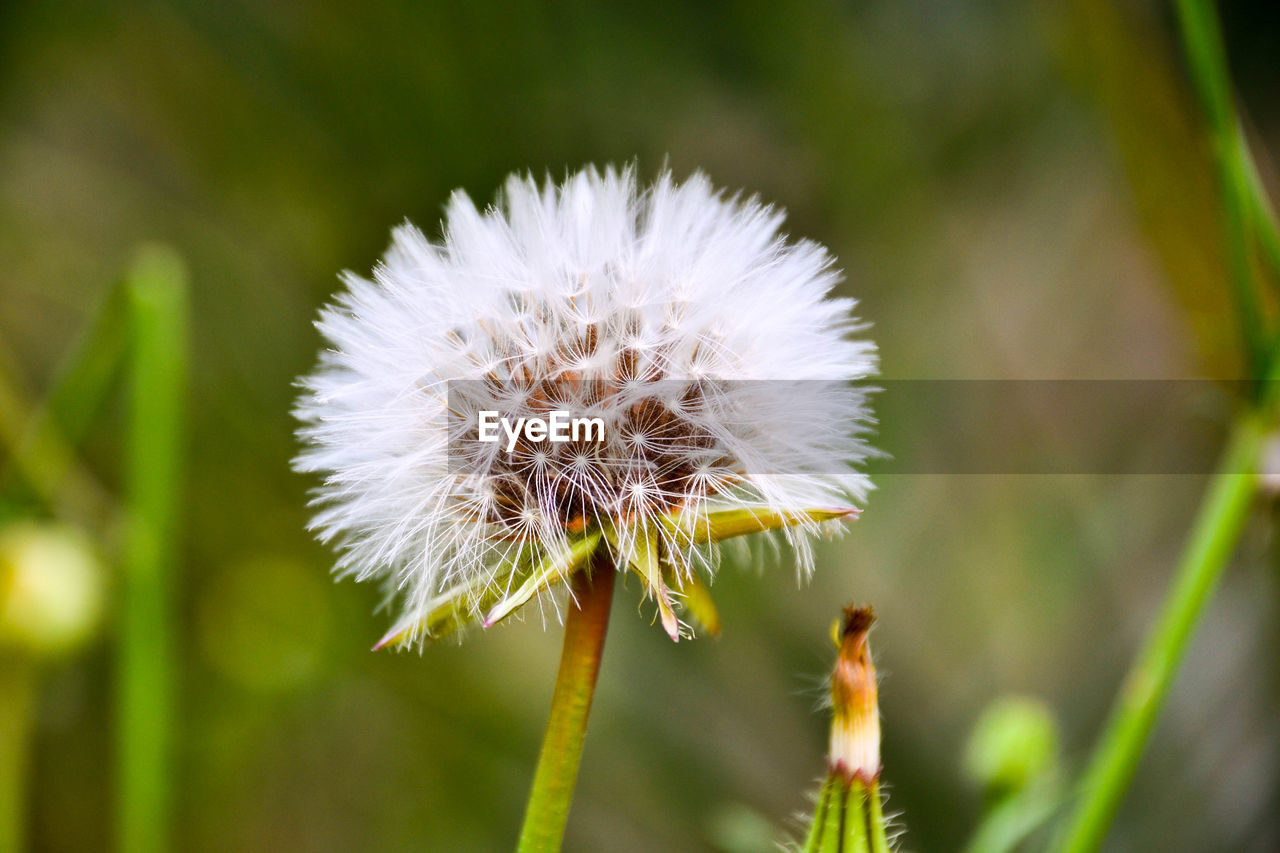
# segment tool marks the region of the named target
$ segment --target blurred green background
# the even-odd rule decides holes
[[[37,400],[141,240],[161,239],[181,251],[191,269],[193,353],[181,572],[174,844],[185,851],[509,850],[516,835],[551,692],[560,636],[534,618],[415,655],[368,652],[388,623],[376,589],[328,579],[332,556],[305,534],[307,480],[291,473],[293,378],[311,368],[320,340],[310,323],[344,268],[367,272],[405,216],[432,232],[453,187],[486,201],[511,169],[561,174],[586,162],[637,162],[642,175],[703,169],[722,187],[745,188],[789,209],[788,229],[831,246],[882,350],[885,376],[904,379],[1237,377],[1210,163],[1164,4],[1069,0],[1030,4],[909,0],[850,3],[313,3],[309,2],[5,2],[0,10],[0,343],[28,396]],[[974,827],[981,799],[963,775],[963,743],[981,708],[1009,691],[1043,697],[1057,711],[1070,767],[1082,760],[1163,589],[1205,479],[1191,476],[897,476],[886,476],[848,537],[823,547],[814,581],[799,588],[786,555],[764,571],[729,566],[714,585],[725,623],[723,638],[674,645],[634,609],[634,583],[619,598],[566,844],[569,850],[753,850],[804,808],[822,770],[827,722],[816,707],[831,655],[828,627],[846,601],[874,602],[890,809],[903,813],[909,850],[955,850]],[[1280,850],[1280,743],[1277,575],[1270,536],[1259,523],[1220,590],[1110,839],[1110,850]],[[34,850],[103,850],[111,837],[111,654],[105,639],[47,679],[41,697],[28,823]],[[1271,3],[1226,3],[1222,12],[1250,132],[1264,166],[1280,132],[1280,16]],[[124,407],[114,403],[86,439],[86,467],[110,489],[119,487]]]

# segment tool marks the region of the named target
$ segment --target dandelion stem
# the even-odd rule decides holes
[[[1126,679],[1110,719],[1080,785],[1082,798],[1068,825],[1067,833],[1056,849],[1065,853],[1084,853],[1098,849],[1136,767],[1185,654],[1190,637],[1230,557],[1247,520],[1256,484],[1254,471],[1265,436],[1264,420],[1256,416],[1244,416],[1239,422],[1205,498],[1155,627]]]
[[[609,620],[616,570],[610,558],[598,556],[593,561],[592,570],[575,572],[571,581],[572,601],[566,623],[560,666],[554,689],[550,714],[517,848],[518,853],[559,850],[575,785],[592,701]]]
[[[35,672],[30,662],[10,654],[0,653],[0,850],[15,851],[23,849],[24,823],[26,808],[25,785],[33,709],[35,698]]]
[[[173,644],[172,582],[182,441],[182,403],[186,364],[186,282],[182,261],[166,249],[149,249],[140,254],[127,282],[132,343],[127,488],[128,529],[122,572],[121,604],[117,642],[117,744],[118,848],[125,853],[155,853],[168,849],[168,817],[172,788],[169,777],[170,728],[173,702],[172,648]]]

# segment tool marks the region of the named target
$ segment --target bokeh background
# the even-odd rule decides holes
[[[1238,377],[1210,162],[1165,3],[1089,0],[1018,3],[929,1],[707,3],[121,2],[0,3],[0,345],[20,387],[37,400],[141,240],[163,240],[181,252],[191,270],[194,342],[181,562],[174,845],[186,851],[508,850],[515,837],[550,696],[560,634],[532,619],[414,655],[369,652],[388,623],[376,589],[329,580],[330,555],[305,534],[307,480],[291,473],[293,377],[311,368],[320,340],[310,323],[344,268],[367,272],[404,217],[432,232],[454,187],[486,201],[511,169],[558,175],[587,162],[637,162],[642,175],[703,169],[720,185],[755,192],[789,210],[788,228],[832,247],[874,332],[889,379]],[[767,569],[728,567],[713,587],[726,625],[722,638],[672,645],[631,586],[619,597],[567,840],[568,850],[752,851],[803,808],[822,770],[826,722],[816,705],[831,656],[828,627],[845,601],[874,602],[890,798],[914,851],[955,850],[975,826],[981,799],[960,766],[964,741],[982,707],[1007,692],[1043,697],[1056,710],[1069,769],[1081,762],[1163,590],[1205,480],[1197,476],[976,476],[888,474],[847,537],[823,547],[813,582],[799,586],[786,556]],[[1227,575],[1116,824],[1109,849],[1205,851],[1280,849],[1280,744],[1277,571],[1267,525],[1258,522]],[[104,850],[112,836],[110,632],[85,654],[56,668],[42,690],[28,823],[34,850]],[[1233,68],[1259,160],[1280,146],[1280,17],[1272,3],[1223,4]],[[119,487],[124,410],[114,404],[86,439],[86,467],[111,490]],[[1141,449],[1143,434],[1118,421],[1113,435]]]

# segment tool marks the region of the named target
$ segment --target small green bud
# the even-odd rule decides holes
[[[1011,697],[997,700],[982,713],[970,737],[965,756],[965,767],[969,776],[989,793],[1003,796],[1022,790],[1034,780],[1056,767],[1058,751],[1058,731],[1051,712],[1040,700],[1021,697]]]
[[[74,650],[91,636],[100,621],[103,602],[103,571],[90,542],[78,530],[59,523],[18,522],[0,528],[0,650],[45,658],[56,657]]]

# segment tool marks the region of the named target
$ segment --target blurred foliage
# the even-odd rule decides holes
[[[981,789],[984,803],[983,817],[965,849],[969,853],[1001,853],[1015,849],[1036,831],[1042,829],[1063,802],[1058,730],[1051,710],[1038,700],[1010,695],[998,699],[985,708],[974,726],[964,752],[964,768],[971,781]],[[1035,846],[1021,849],[1040,849]]]
[[[1058,737],[1051,711],[1037,701],[1019,697],[1010,697],[996,702],[983,711],[976,724],[966,748],[964,759],[967,774],[991,796],[998,797],[1023,789],[1033,780],[1049,771],[1057,761]]]
[[[68,655],[92,636],[99,624],[103,605],[103,569],[92,545],[81,531],[61,525],[18,522],[0,527],[0,647],[0,655],[17,654],[39,660]]]
[[[194,350],[179,596],[176,840],[184,850],[505,850],[514,840],[553,681],[559,635],[537,617],[415,655],[368,652],[389,623],[377,590],[325,579],[333,558],[306,535],[306,482],[291,473],[293,378],[310,367],[320,341],[309,323],[343,268],[367,271],[405,216],[431,231],[452,188],[487,200],[508,170],[560,173],[584,162],[637,160],[642,174],[704,168],[718,184],[752,191],[789,209],[788,229],[828,243],[840,259],[893,378],[1234,376],[1209,162],[1163,4],[1062,0],[1042,4],[910,2],[505,4],[282,2],[14,2],[0,5],[0,346],[22,400],[40,400],[140,240],[161,239],[180,249],[191,270]],[[958,849],[977,821],[982,803],[959,769],[965,732],[992,696],[1014,690],[1045,697],[1060,720],[1068,765],[1083,755],[1160,594],[1203,482],[1197,477],[956,477],[886,476],[850,535],[824,549],[814,581],[798,588],[785,554],[762,572],[727,568],[714,585],[724,636],[676,646],[624,607],[613,623],[567,844],[571,850],[746,850],[760,821],[782,825],[803,803],[824,750],[824,723],[814,711],[828,654],[820,635],[832,600],[876,602],[892,811],[904,812],[912,850]],[[1246,544],[1206,623],[1113,835],[1115,849],[1272,850],[1280,846],[1280,731],[1276,724],[1276,576],[1261,529]],[[110,655],[101,649],[51,675],[41,693],[29,823],[37,850],[99,850],[112,824]],[[1276,151],[1276,12],[1257,4],[1228,4],[1225,20],[1255,147]],[[126,411],[111,398],[86,434],[83,475],[118,492]],[[1116,433],[1140,447],[1143,436],[1115,423]]]

